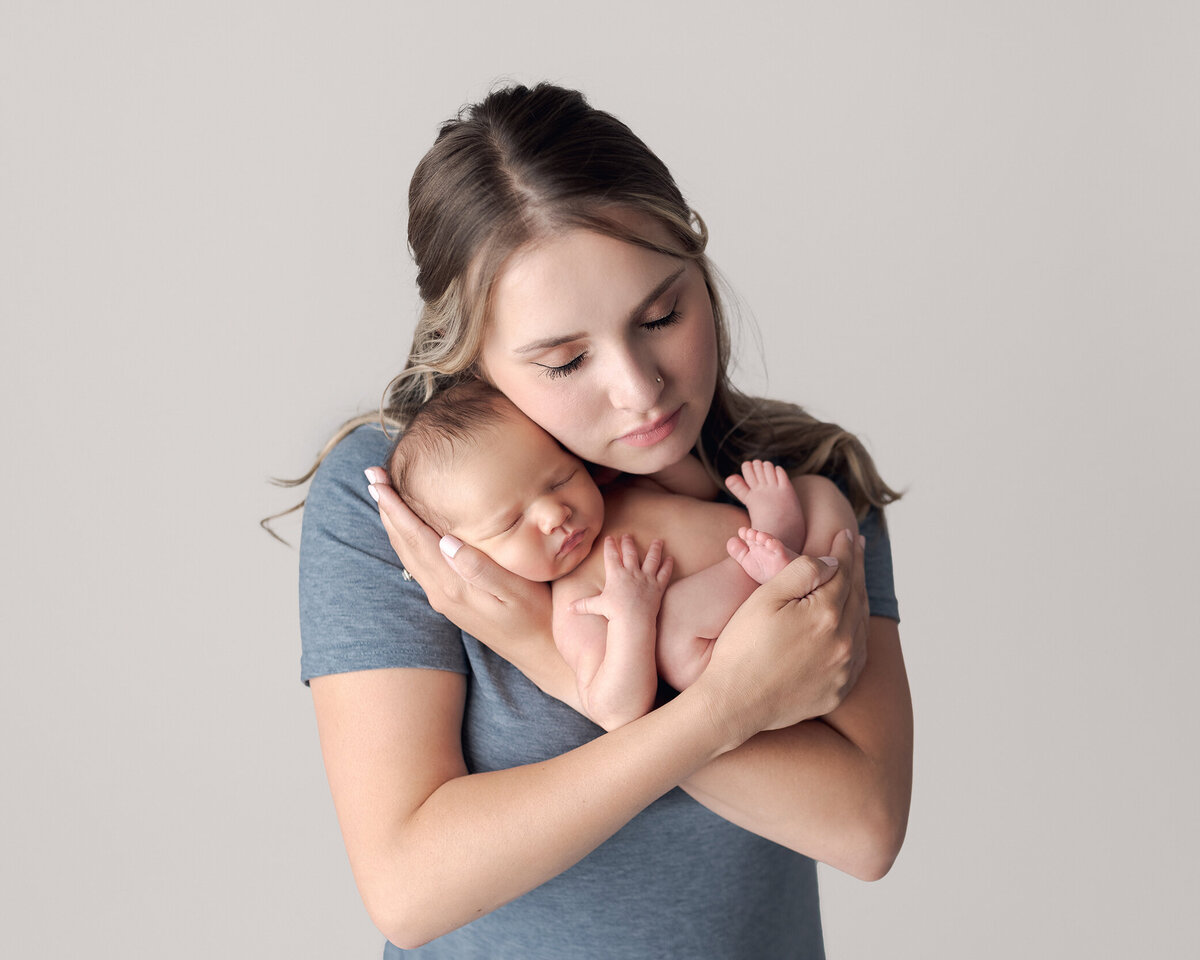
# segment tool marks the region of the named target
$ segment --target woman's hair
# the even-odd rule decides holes
[[[531,241],[580,227],[695,263],[703,275],[713,304],[718,354],[718,378],[713,402],[697,443],[696,453],[718,485],[746,459],[771,458],[793,472],[829,474],[840,479],[857,514],[862,517],[871,506],[882,507],[900,496],[882,481],[868,453],[854,436],[834,424],[818,421],[795,405],[744,395],[729,382],[730,336],[705,251],[708,233],[700,216],[689,208],[666,166],[622,121],[589,105],[581,93],[544,83],[531,88],[519,85],[499,89],[444,124],[432,148],[419,163],[410,184],[408,242],[418,269],[417,282],[423,306],[406,366],[386,388],[378,416],[364,415],[346,422],[330,440],[308,473],[287,485],[304,484],[334,445],[355,427],[375,420],[401,430],[418,407],[449,386],[481,375],[478,362],[494,281],[512,253]],[[657,225],[668,239],[665,244],[635,229],[631,212]]]

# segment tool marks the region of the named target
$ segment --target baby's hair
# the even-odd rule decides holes
[[[525,416],[498,390],[482,380],[474,379],[460,383],[437,394],[417,409],[389,455],[387,465],[392,486],[414,513],[440,534],[448,533],[449,521],[428,503],[417,496],[415,478],[437,469],[446,469],[451,465],[456,449],[475,442],[481,431],[499,424],[508,416]]]

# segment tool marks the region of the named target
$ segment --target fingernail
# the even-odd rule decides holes
[[[858,543],[860,548],[865,549],[866,541],[865,536],[860,534],[858,537]]]
[[[818,559],[828,566],[835,568],[839,565],[837,558],[832,556],[819,557]]]
[[[364,470],[364,474],[369,484],[374,484],[376,481],[376,477],[372,468],[368,468]]]
[[[370,495],[375,502],[378,502],[379,498],[378,492],[377,492],[373,483],[368,485],[368,491]]]
[[[454,558],[462,545],[462,541],[452,535],[447,534],[440,539],[439,543],[439,547],[443,554],[450,558]]]
[[[854,532],[847,527],[843,532],[848,542],[852,544],[854,543]]]

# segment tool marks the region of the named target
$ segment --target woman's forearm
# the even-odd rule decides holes
[[[706,696],[701,685],[654,712],[565,754],[543,762],[492,772],[467,775],[456,745],[465,686],[462,676],[434,671],[398,670],[321,678],[312,683],[327,772],[356,881],[374,922],[399,947],[417,946],[497,908],[564,871],[610,837],[640,811],[719,754],[737,745],[728,739],[735,718],[724,716],[721,696]]]
[[[901,847],[907,823],[911,789],[912,723],[911,701],[895,621],[876,617],[870,623],[867,665],[854,689],[839,708],[825,718],[812,720],[781,730],[763,732],[706,765],[681,786],[696,799],[730,822],[865,880],[877,879],[887,872]]]
[[[734,824],[863,879],[876,879],[886,873],[899,850],[907,823],[911,783],[912,729],[911,702],[894,620],[872,619],[867,667],[845,703],[827,718],[811,720],[782,730],[764,731],[694,773],[681,785],[694,799]],[[573,686],[564,691],[542,689],[565,702],[577,695]],[[543,668],[543,677],[554,674]]]
[[[754,832],[861,878],[875,878],[886,872],[899,849],[906,828],[911,787],[912,726],[910,699],[896,622],[878,616],[867,621],[867,665],[854,688],[838,708],[821,719],[762,733],[690,777],[683,786],[693,797],[723,817]],[[532,659],[560,659],[547,637],[538,656],[534,640],[526,647]],[[758,633],[761,628],[753,621],[740,632]]]

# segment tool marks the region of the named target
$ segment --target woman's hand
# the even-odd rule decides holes
[[[739,744],[759,731],[783,728],[834,711],[852,689],[865,664],[869,614],[864,579],[862,539],[847,529],[833,543],[831,557],[819,559],[800,557],[752,594],[728,622],[714,647],[710,664],[698,683],[706,683],[716,700],[715,718],[726,717],[732,741]]]
[[[580,710],[574,675],[556,649],[552,637],[550,592],[547,584],[531,582],[499,566],[482,552],[451,537],[442,538],[415,515],[392,489],[383,468],[373,467],[365,471],[389,540],[406,571],[423,588],[431,607],[513,664],[543,691]]]

